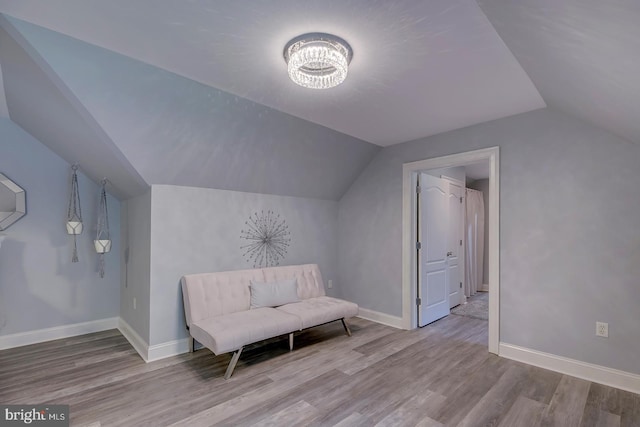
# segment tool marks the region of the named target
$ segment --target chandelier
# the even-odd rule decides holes
[[[348,43],[338,37],[322,33],[309,33],[297,37],[288,42],[284,50],[284,57],[288,67],[288,74],[292,81],[301,86],[313,89],[327,89],[341,84],[346,78],[349,64],[353,55],[351,48]]]

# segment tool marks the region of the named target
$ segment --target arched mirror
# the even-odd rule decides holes
[[[24,216],[26,213],[26,191],[0,172],[0,231],[4,230]]]

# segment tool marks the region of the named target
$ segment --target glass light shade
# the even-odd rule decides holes
[[[111,248],[111,240],[94,240],[94,245],[96,252],[100,254],[102,253],[106,253],[110,252]]]
[[[301,86],[313,89],[327,89],[339,85],[346,79],[348,72],[348,65],[352,56],[351,48],[344,40],[332,35],[320,33],[312,33],[300,36],[290,41],[285,48],[284,56],[288,66],[288,74],[292,81]]]
[[[83,229],[83,223],[80,221],[68,221],[67,220],[66,225],[67,234],[72,235],[79,235],[82,233]]]

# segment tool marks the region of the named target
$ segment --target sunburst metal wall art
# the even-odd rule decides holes
[[[240,247],[247,262],[252,263],[254,268],[277,266],[287,253],[291,240],[289,228],[284,219],[270,210],[253,213],[245,223],[245,228],[241,230],[240,237],[244,244]]]

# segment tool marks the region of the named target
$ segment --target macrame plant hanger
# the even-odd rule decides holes
[[[81,234],[83,230],[81,207],[77,175],[78,165],[74,164],[72,167],[71,190],[68,208],[66,227],[67,234],[73,235],[73,249],[72,262],[79,262],[78,256],[76,236]]]
[[[104,254],[109,252],[111,248],[111,242],[109,228],[107,204],[106,187],[107,179],[102,179],[98,213],[97,231],[96,238],[94,241],[94,246],[96,251],[99,255],[99,273],[101,278],[103,278],[105,273],[105,267]]]

